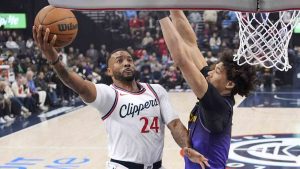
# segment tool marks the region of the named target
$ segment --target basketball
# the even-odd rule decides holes
[[[76,18],[72,12],[71,10],[67,9],[59,8],[49,5],[40,10],[36,16],[34,21],[34,25],[35,25],[37,29],[39,25],[44,25],[44,29],[43,33],[48,27],[50,30],[49,38],[49,42],[51,41],[54,35],[57,35],[57,38],[54,47],[61,48],[66,46],[72,43],[75,38],[77,34],[78,28],[78,23]]]

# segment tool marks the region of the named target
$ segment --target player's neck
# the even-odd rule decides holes
[[[113,83],[114,85],[118,87],[126,90],[132,92],[139,92],[140,90],[136,81],[134,80],[130,82],[127,82],[115,80]]]
[[[220,95],[225,96],[230,96],[231,94],[231,90],[224,90],[220,92],[219,91]]]

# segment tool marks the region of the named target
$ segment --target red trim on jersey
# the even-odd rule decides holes
[[[129,93],[134,95],[138,95],[143,94],[146,90],[141,84],[137,82],[137,86],[138,84],[141,88],[141,90],[137,92],[132,92],[125,89],[119,87],[114,84],[111,85],[116,89]]]
[[[116,96],[114,103],[112,107],[107,114],[102,117],[102,120],[104,120],[110,116],[114,110],[116,106],[118,101],[118,96],[119,98],[117,90],[115,90]]]
[[[158,98],[158,96],[154,89],[152,88],[150,84],[146,83],[148,84],[146,84],[149,89],[154,95],[160,104],[159,96]]]

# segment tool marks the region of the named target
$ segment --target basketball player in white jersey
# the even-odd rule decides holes
[[[107,163],[107,169],[158,169],[162,168],[161,160],[164,142],[164,132],[165,124],[169,128],[174,139],[180,147],[184,149],[185,154],[190,160],[200,164],[204,168],[208,163],[206,158],[194,150],[190,148],[189,142],[188,131],[179,119],[177,114],[173,111],[168,99],[167,91],[159,85],[153,84],[138,83],[135,79],[135,66],[131,55],[125,50],[119,50],[112,52],[110,56],[107,60],[108,66],[108,72],[113,80],[113,84],[109,86],[102,84],[93,84],[92,82],[84,80],[74,72],[69,70],[59,59],[57,52],[53,45],[56,39],[56,34],[49,44],[48,39],[50,30],[46,29],[44,37],[42,37],[42,25],[37,28],[33,27],[33,36],[37,44],[62,81],[69,87],[79,94],[83,101],[89,105],[98,109],[104,121],[109,141],[108,149],[111,160]]]

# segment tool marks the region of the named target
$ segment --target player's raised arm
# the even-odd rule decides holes
[[[33,28],[33,37],[37,45],[42,52],[45,56],[48,61],[53,67],[57,74],[64,84],[73,90],[80,95],[80,96],[84,101],[89,103],[94,101],[96,98],[96,89],[95,85],[91,82],[83,79],[78,75],[74,72],[70,70],[61,62],[60,62],[58,54],[54,46],[57,36],[55,35],[51,41],[52,42],[48,43],[48,39],[50,32],[51,31],[47,28],[45,32],[44,36],[42,36],[42,32],[43,30],[41,24],[37,29],[34,25]]]
[[[197,46],[197,38],[195,33],[192,27],[189,23],[189,22],[184,13],[182,10],[171,10],[170,12],[170,16],[173,24],[178,32],[181,36],[185,42],[186,43],[190,44],[188,45],[193,45]]]
[[[182,10],[173,10],[171,11],[170,11],[172,22],[179,34],[182,38],[185,43],[193,49],[191,52],[193,53],[192,56],[191,56],[194,63],[199,70],[200,70],[205,66],[207,66],[207,63],[201,52],[198,47],[196,34],[195,33],[187,18]]]
[[[208,87],[207,81],[200,71],[194,63],[193,58],[195,54],[195,48],[193,45],[192,47],[185,43],[183,39],[180,35],[171,21],[168,17],[167,17],[160,19],[160,23],[163,35],[166,42],[167,46],[176,65],[179,67],[183,74],[185,79],[188,83],[198,98],[202,98],[206,92]]]

